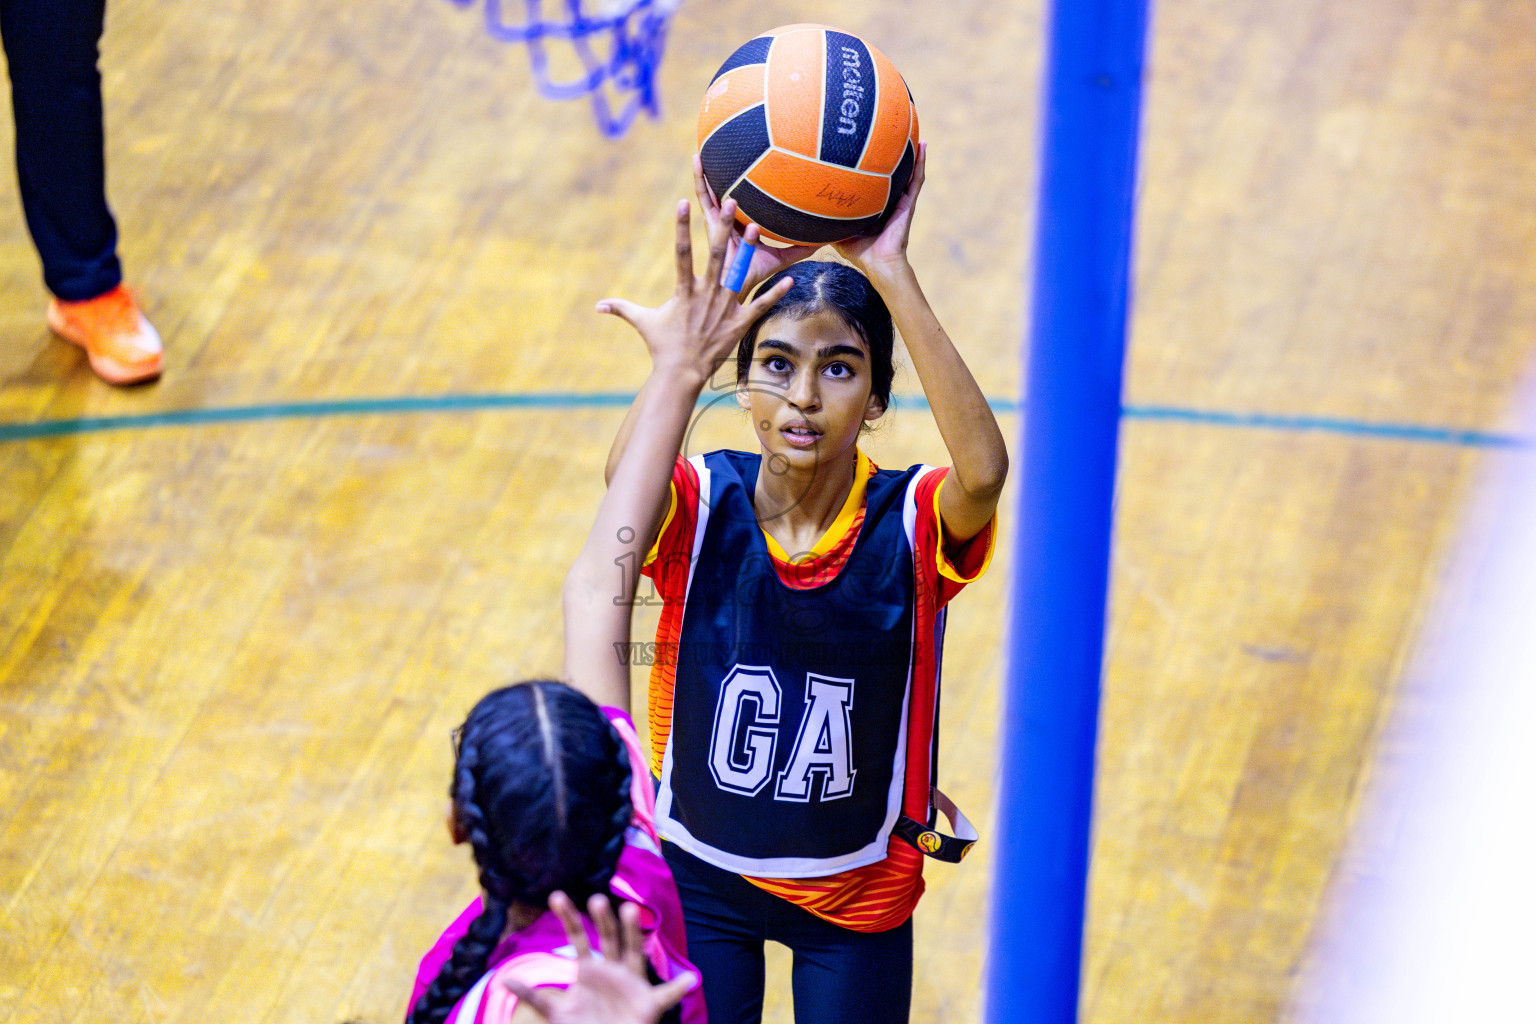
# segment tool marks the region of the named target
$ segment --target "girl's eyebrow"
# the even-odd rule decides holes
[[[867,359],[866,353],[857,347],[843,343],[838,343],[817,350],[816,355],[818,359],[827,359],[835,356]],[[775,339],[763,339],[758,341],[757,350],[768,349],[782,351],[791,355],[800,355],[800,350],[785,342]]]
[[[836,356],[849,356],[861,359],[866,358],[866,354],[862,350],[855,346],[839,343],[817,350],[818,358],[824,359]]]

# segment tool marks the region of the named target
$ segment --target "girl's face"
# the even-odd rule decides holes
[[[737,387],[738,402],[749,411],[764,456],[791,470],[813,470],[819,465],[831,465],[840,454],[853,448],[863,425],[880,417],[885,409],[871,391],[870,358],[866,342],[831,309],[821,309],[803,318],[778,315],[761,324],[746,378]]]

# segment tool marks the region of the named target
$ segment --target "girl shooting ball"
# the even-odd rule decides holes
[[[765,939],[792,948],[796,1019],[817,1024],[907,1020],[912,968],[911,914],[923,890],[922,852],[957,860],[975,836],[960,816],[958,842],[934,831],[936,806],[954,819],[953,806],[933,789],[932,766],[945,605],[987,565],[1008,461],[1000,430],[977,384],[928,304],[907,256],[912,215],[926,172],[923,146],[906,192],[877,236],[846,239],[834,247],[845,262],[800,262],[813,248],[756,249],[747,283],[765,279],[736,352],[736,398],[750,416],[755,452],[722,451],[676,460],[648,521],[659,526],[647,563],[663,605],[649,690],[650,770],[659,780],[655,821],[681,895],[691,958],[700,968],[713,1024],[753,1023],[761,1017]],[[894,329],[900,332],[949,453],[951,467],[881,471],[857,447],[861,432],[889,409]],[[617,485],[648,425],[653,374],[622,425],[609,459],[610,487]],[[749,245],[753,229],[738,237],[730,205],[716,206],[695,161],[695,183],[712,235]],[[606,306],[649,337],[660,312],[614,301]],[[614,692],[603,699],[627,707],[627,694]]]
[[[787,279],[744,306],[719,283],[730,231],[712,223],[710,259],[703,278],[694,276],[687,203],[681,204],[677,222],[678,286],[667,304],[640,317],[653,366],[624,458],[619,459],[587,540],[564,581],[565,676],[576,688],[552,681],[532,681],[498,690],[481,699],[457,732],[449,825],[453,838],[472,849],[482,894],[441,936],[421,963],[407,1024],[504,1024],[548,1019],[579,1020],[592,989],[582,977],[602,975],[572,956],[599,930],[616,933],[607,900],[624,901],[619,920],[638,935],[649,969],[662,984],[631,1005],[640,1020],[681,997],[673,1016],[684,1024],[704,1024],[701,994],[692,990],[677,894],[657,845],[651,784],[628,715],[628,669],[614,656],[615,648],[628,642],[632,592],[614,594],[613,562],[642,555],[641,538],[655,535],[657,511],[665,500],[668,473],[700,390],[751,323],[791,286]],[[577,942],[574,903],[590,910]]]

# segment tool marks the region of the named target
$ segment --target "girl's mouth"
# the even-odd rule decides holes
[[[821,436],[820,432],[806,425],[798,424],[793,424],[781,428],[780,433],[791,446],[798,448],[808,448],[813,446]]]

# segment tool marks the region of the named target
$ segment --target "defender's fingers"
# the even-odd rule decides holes
[[[585,927],[573,901],[563,892],[557,890],[551,894],[548,903],[550,909],[561,922],[566,935],[576,953],[578,960],[592,955]]]
[[[774,283],[773,287],[759,294],[750,302],[741,307],[742,316],[749,323],[755,320],[764,313],[775,303],[787,293],[793,285],[793,278],[786,276]]]
[[[654,986],[651,990],[652,997],[656,1002],[656,1008],[663,1012],[680,1002],[683,997],[694,988],[698,981],[697,976],[692,972],[686,972],[660,985]]]
[[[739,246],[733,245],[728,247],[729,264],[723,273],[721,285],[725,290],[734,294],[746,291],[751,269],[757,248],[752,242],[744,238]]]
[[[501,985],[519,999],[519,1003],[526,1003],[546,1019],[552,1019],[555,1009],[545,990],[530,988],[518,979],[505,977],[500,979]]]
[[[601,894],[594,894],[587,903],[588,915],[597,929],[599,938],[599,949],[606,960],[619,962],[623,956],[622,941],[609,899]]]
[[[760,239],[761,230],[757,224],[749,222],[741,234],[739,242],[734,241],[727,253],[729,263],[722,278],[722,286],[731,292],[743,296],[755,282],[751,270],[761,244]]]
[[[731,236],[731,232],[728,226],[734,222],[736,204],[734,200],[728,198],[721,207],[721,220],[727,227],[724,231],[711,232],[709,261],[705,273],[705,281],[717,283],[721,281],[724,267],[727,246]]]
[[[691,292],[693,285],[693,261],[690,222],[690,204],[685,200],[678,203],[675,247],[677,276],[677,290],[680,295]]]
[[[619,910],[621,937],[624,963],[638,974],[644,975],[643,940],[639,925],[639,908],[633,903],[624,903]]]
[[[615,316],[632,325],[636,323],[636,316],[644,312],[647,308],[624,299],[616,298],[606,298],[598,302],[595,307],[598,313]]]
[[[728,248],[733,248],[738,234],[733,212],[735,207],[734,200],[727,200],[726,206],[706,209],[706,235],[711,248],[723,238]]]

